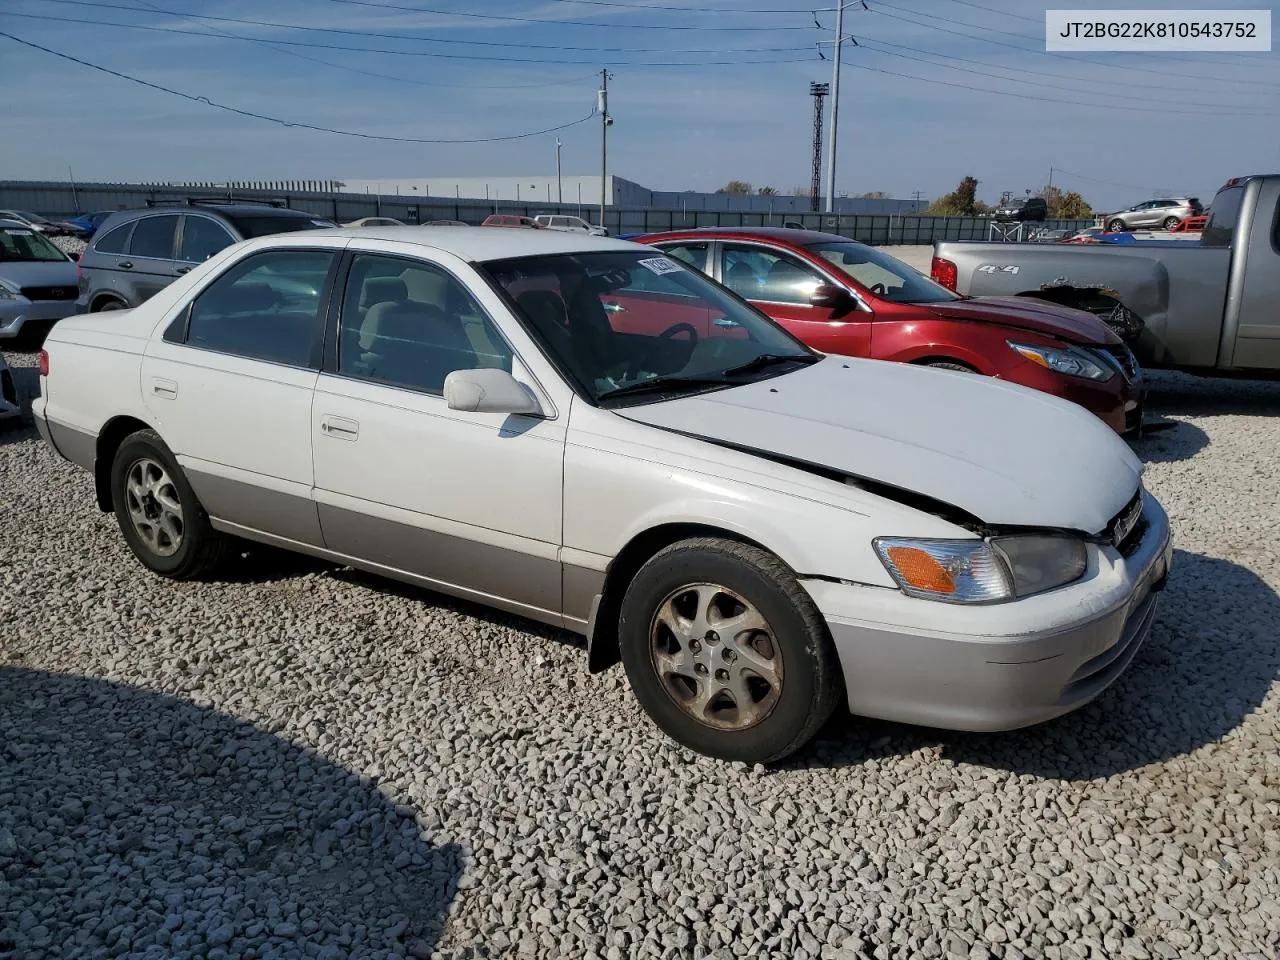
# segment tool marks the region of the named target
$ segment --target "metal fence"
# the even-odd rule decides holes
[[[842,235],[869,244],[931,244],[942,240],[988,240],[991,221],[985,218],[882,214],[767,213],[734,211],[701,211],[636,207],[610,207],[605,210],[604,224],[611,234],[635,234],[702,227],[794,226]],[[532,216],[542,213],[574,214],[593,223],[599,223],[599,207],[572,203],[527,203],[439,198],[408,198],[401,196],[373,196],[335,192],[234,189],[235,196],[256,200],[281,200],[291,207],[342,223],[370,216],[386,216],[414,224],[447,219],[476,225],[492,213]],[[137,184],[0,181],[0,209],[26,210],[62,219],[86,212],[144,207],[148,201],[227,197],[227,189],[211,187],[173,187]],[[1085,228],[1093,221],[1049,221],[1035,226],[1048,230]]]

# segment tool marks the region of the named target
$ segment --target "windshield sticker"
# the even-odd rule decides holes
[[[18,236],[33,236],[33,232],[31,230],[23,229],[12,229],[6,228],[5,233],[9,235]]]
[[[659,257],[637,261],[643,266],[655,274],[660,275],[676,272],[678,272],[682,269],[677,263],[670,259],[665,257]]]

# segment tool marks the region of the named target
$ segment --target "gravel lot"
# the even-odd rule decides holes
[[[964,735],[840,718],[800,757],[775,770],[705,761],[664,741],[641,715],[618,670],[592,678],[572,637],[426,593],[268,551],[248,553],[219,583],[172,584],[145,574],[127,553],[112,518],[95,511],[89,478],[47,452],[30,429],[0,434],[0,958],[498,957],[1099,958],[1275,958],[1280,950],[1280,562],[1280,384],[1213,383],[1161,376],[1156,406],[1175,426],[1140,443],[1152,486],[1174,517],[1178,555],[1157,625],[1129,673],[1096,704],[1052,724],[1006,735]],[[33,356],[9,355],[26,390],[34,389]]]

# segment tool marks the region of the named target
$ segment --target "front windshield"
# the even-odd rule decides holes
[[[898,303],[931,303],[961,299],[958,295],[936,283],[907,264],[872,247],[856,242],[824,241],[812,245],[808,248],[820,255],[869,292],[885,300]]]
[[[701,274],[653,251],[611,251],[540,256],[491,262],[482,266],[523,316],[531,332],[593,400],[607,402],[628,397],[643,401],[661,399],[679,392],[726,387],[788,372],[819,357],[768,319]]]
[[[6,227],[0,229],[0,262],[55,262],[68,260],[66,255],[42,235],[29,228]]]

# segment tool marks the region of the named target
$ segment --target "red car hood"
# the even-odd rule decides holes
[[[1118,345],[1123,341],[1104,323],[1089,312],[1026,297],[980,297],[976,298],[923,305],[933,316],[944,319],[994,323],[1044,334],[1072,343],[1096,345]]]

